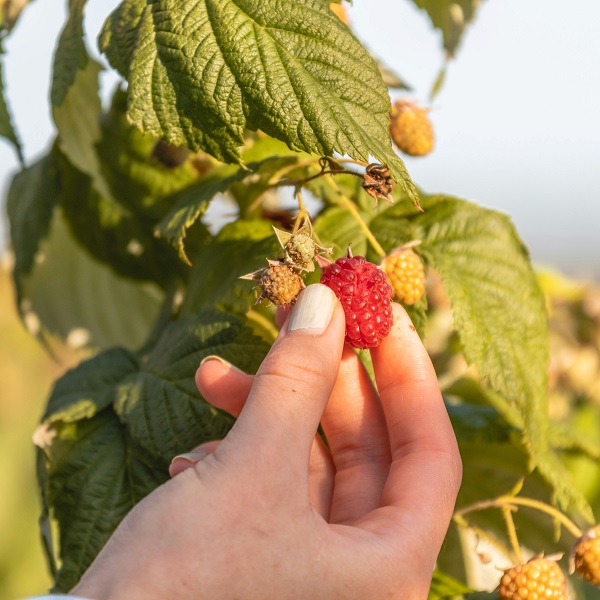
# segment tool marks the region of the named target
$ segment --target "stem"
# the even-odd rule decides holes
[[[495,548],[507,557],[510,557],[511,553],[510,549],[503,544],[502,542],[495,538],[484,530],[470,523],[463,517],[459,515],[454,515],[453,520],[458,526],[466,529],[470,529],[480,538],[486,541]]]
[[[312,165],[316,165],[317,161],[313,159],[308,161],[308,160],[299,161],[290,165],[283,167],[274,173],[269,179],[267,183],[270,186],[274,186],[279,185],[279,182],[283,176],[292,171],[299,168],[307,167]]]
[[[522,564],[523,560],[519,543],[514,522],[512,515],[512,509],[508,506],[504,506],[502,509],[503,516],[506,524],[509,540],[515,556],[517,564]]]
[[[359,165],[364,167],[368,166],[368,163],[363,161],[353,159],[345,158],[336,158],[335,161],[339,163],[346,163]]]
[[[295,195],[297,199],[299,207],[299,211],[295,218],[295,220],[292,233],[296,233],[300,227],[301,223],[309,218],[309,214],[305,206],[303,199],[301,187],[297,187],[295,191]]]
[[[386,253],[370,230],[368,226],[360,214],[355,204],[341,192],[339,187],[333,178],[327,178],[327,180],[339,196],[339,200],[341,205],[348,210],[355,219],[361,230],[375,251],[380,257],[384,257]]]
[[[508,496],[501,496],[494,499],[474,503],[456,512],[454,516],[460,516],[471,512],[488,508],[500,508],[518,505],[533,508],[545,513],[551,516],[557,520],[577,538],[581,537],[583,534],[582,530],[570,519],[560,511],[545,503],[534,499],[528,498]]]

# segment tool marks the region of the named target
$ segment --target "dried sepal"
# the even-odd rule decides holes
[[[367,166],[363,176],[362,187],[370,196],[374,198],[377,204],[379,198],[382,198],[391,204],[395,203],[390,193],[393,193],[394,181],[390,175],[388,165],[377,163],[372,163]]]

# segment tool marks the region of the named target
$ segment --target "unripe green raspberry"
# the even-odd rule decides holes
[[[292,262],[298,266],[305,269],[310,266],[315,257],[316,250],[316,246],[313,240],[309,236],[302,234],[295,234],[297,235],[292,235],[285,245],[284,249]]]

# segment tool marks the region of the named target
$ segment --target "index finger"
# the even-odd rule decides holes
[[[412,533],[419,536],[422,545],[427,539],[429,547],[423,549],[437,555],[450,520],[461,479],[461,464],[455,436],[446,410],[432,363],[406,311],[397,303],[394,307],[394,325],[390,334],[379,346],[371,351],[377,384],[387,424],[392,460],[388,478],[382,496],[382,505],[396,509],[382,512],[390,522],[386,523],[386,529],[393,535],[398,535],[400,529],[404,540]]]

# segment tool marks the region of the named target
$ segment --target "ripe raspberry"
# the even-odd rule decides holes
[[[293,304],[301,290],[305,287],[301,277],[287,265],[275,263],[264,269],[259,281],[259,286],[262,292],[260,299],[265,298],[269,300],[277,306],[283,306]]]
[[[597,525],[585,533],[575,544],[572,550],[570,558],[570,568],[571,572],[575,572],[583,579],[596,586],[600,586],[600,525]]]
[[[499,600],[525,600],[540,599],[567,600],[566,579],[559,565],[550,558],[537,557],[524,564],[517,565],[505,571],[501,579],[498,594]]]
[[[358,256],[338,259],[324,269],[320,281],[332,289],[342,304],[346,319],[346,342],[357,348],[372,348],[377,346],[380,342],[390,331],[393,321],[391,302],[392,289],[386,282],[384,273],[375,265],[367,261],[364,257]]]
[[[407,100],[399,100],[392,106],[391,116],[390,133],[393,140],[400,150],[406,154],[412,156],[424,156],[428,154],[433,150],[434,144],[434,138],[433,129],[426,110]]]
[[[392,252],[382,261],[382,267],[393,290],[395,297],[406,305],[413,305],[423,296],[425,289],[425,273],[423,264],[420,257],[412,250],[412,247],[402,247]]]

